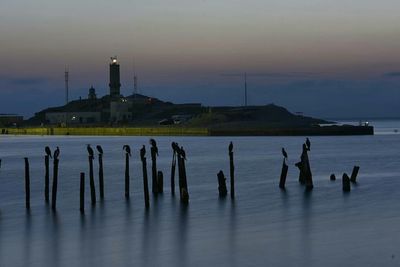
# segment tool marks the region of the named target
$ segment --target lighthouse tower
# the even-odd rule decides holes
[[[121,85],[120,80],[120,67],[118,62],[117,57],[111,57],[110,70],[110,81],[109,85],[110,89],[110,94],[111,98],[119,98],[120,96],[120,89]]]

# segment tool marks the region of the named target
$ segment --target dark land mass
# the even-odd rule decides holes
[[[210,135],[340,135],[363,134],[373,134],[373,128],[365,126],[319,126],[325,124],[334,124],[334,122],[300,115],[293,114],[283,107],[272,104],[261,106],[233,107],[229,106],[213,107],[205,107],[199,104],[177,104],[162,101],[158,99],[136,94],[123,99],[129,104],[130,119],[116,122],[110,122],[110,109],[111,99],[109,95],[98,99],[85,99],[72,101],[64,106],[48,108],[37,113],[31,118],[23,122],[22,127],[42,126],[47,127],[65,127],[65,125],[59,125],[52,123],[46,119],[46,113],[63,112],[71,113],[96,112],[101,114],[100,121],[89,123],[68,123],[67,127],[186,127],[207,128]]]

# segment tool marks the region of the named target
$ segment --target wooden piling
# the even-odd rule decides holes
[[[85,173],[81,172],[80,175],[80,209],[81,213],[84,213],[84,203],[85,187]]]
[[[130,154],[126,153],[125,162],[125,197],[128,198],[129,198],[130,194],[129,190],[130,186],[130,182],[129,165],[129,155]]]
[[[29,161],[27,157],[24,158],[25,164],[25,191],[26,199],[25,197],[26,203],[26,209],[30,209],[30,178]]]
[[[182,147],[178,155],[178,166],[179,180],[180,196],[181,202],[187,204],[189,200],[189,196],[187,184],[187,179],[186,175],[185,162],[184,151]]]
[[[147,168],[146,157],[142,156],[141,160],[142,162],[143,179],[144,193],[144,199],[146,208],[149,208],[150,205],[149,200],[149,192],[148,183]]]
[[[356,179],[360,168],[359,166],[354,166],[352,172],[350,180],[351,182],[356,183]]]
[[[55,210],[56,208],[57,193],[58,183],[58,169],[59,159],[55,157],[54,156],[53,165],[53,177],[52,194],[52,201],[51,206],[52,204],[52,209]]]
[[[285,184],[288,171],[288,166],[285,161],[285,160],[284,158],[282,165],[282,167],[280,179],[279,186],[281,189],[285,189]]]
[[[231,195],[232,200],[235,196],[235,185],[234,170],[234,166],[233,151],[229,151],[230,165],[230,178],[231,194]]]
[[[94,180],[93,165],[93,156],[91,155],[89,155],[89,177],[90,183],[91,201],[92,205],[95,205],[96,201],[95,184]]]
[[[45,158],[45,189],[44,187],[45,201],[47,203],[49,203],[49,185],[50,181],[49,176],[49,155],[46,155]]]
[[[336,179],[336,178],[335,174],[331,174],[330,177],[330,178],[331,181],[335,181]]]
[[[220,170],[217,175],[218,185],[219,196],[221,197],[225,197],[227,194],[226,179],[222,170]]]
[[[174,149],[173,154],[171,169],[171,194],[174,195],[175,195],[175,177],[176,161],[176,153]]]
[[[157,192],[159,193],[163,193],[163,173],[162,171],[158,171],[157,176],[157,185],[158,187]]]
[[[99,168],[99,181],[100,199],[103,200],[104,198],[104,183],[103,166],[103,154],[99,154],[98,156]]]
[[[345,192],[349,192],[351,189],[350,184],[350,180],[349,176],[345,173],[344,172],[342,179],[342,184],[344,193]]]
[[[157,151],[156,153],[156,148],[152,146],[151,149],[152,168],[152,191],[155,195],[158,191],[157,178],[157,164],[156,157]]]

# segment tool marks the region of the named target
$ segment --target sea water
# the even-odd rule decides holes
[[[146,211],[144,203],[142,173],[139,150],[144,143],[147,147],[149,186],[151,190],[151,163],[148,142],[150,137],[98,137],[0,136],[0,156],[2,163],[0,170],[0,266],[399,266],[400,259],[400,136],[386,126],[384,133],[371,136],[311,137],[310,161],[313,174],[314,190],[308,193],[298,182],[298,170],[294,165],[299,159],[305,137],[156,137],[159,149],[158,167],[164,174],[164,194],[155,196],[150,193],[150,208]],[[172,196],[170,190],[170,167],[172,158],[171,141],[176,141],[185,148],[187,156],[187,175],[190,198],[189,205],[185,206],[180,203],[178,194]],[[44,202],[44,148],[47,144],[53,149],[60,146],[59,178],[56,213]],[[94,162],[97,203],[91,207],[90,200],[86,144],[102,145],[104,152],[105,200],[99,200],[97,155]],[[231,140],[234,144],[236,199],[219,199],[217,176],[219,169],[225,172],[229,191],[229,168],[228,145]],[[124,153],[121,147],[128,143],[133,150],[130,164],[131,178],[131,197],[127,201],[124,196]],[[25,210],[24,175],[24,157],[29,157],[31,177],[31,210]],[[349,193],[342,193],[341,176],[345,172],[350,175],[354,165],[360,165],[358,180]],[[289,169],[285,192],[278,187],[282,162],[281,147],[287,150]],[[86,209],[83,215],[79,212],[79,172],[86,172]],[[337,181],[330,181],[329,177],[334,172]]]

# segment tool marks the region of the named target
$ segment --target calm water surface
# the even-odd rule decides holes
[[[0,156],[2,163],[0,174],[0,266],[379,266],[398,266],[400,262],[400,134],[387,134],[371,136],[343,137],[312,137],[310,157],[315,186],[312,193],[306,193],[297,181],[298,171],[293,165],[299,158],[304,137],[161,137],[157,138],[159,149],[158,167],[164,172],[164,194],[156,198],[151,195],[151,207],[147,212],[144,207],[142,176],[138,150],[142,144],[148,144],[148,137],[48,137],[0,136]],[[86,146],[102,144],[104,150],[105,200],[91,209],[88,179],[86,189],[86,212],[82,216],[79,211],[79,172],[88,172]],[[177,197],[171,196],[169,186],[171,156],[170,141],[177,141],[186,148],[190,205],[184,208]],[[44,202],[44,177],[43,150],[46,145],[61,148],[57,213],[52,212]],[[221,168],[228,177],[229,169],[227,146],[232,139],[235,145],[236,183],[236,199],[232,202],[229,197],[223,200],[218,198],[216,174]],[[334,172],[339,179],[344,172],[351,173],[353,165],[360,165],[359,182],[348,195],[341,190],[341,179],[331,183],[329,176]],[[131,160],[131,198],[127,202],[124,197],[124,155],[121,147],[129,143],[134,150]],[[279,191],[278,185],[282,158],[280,150],[283,145],[287,149],[290,164],[286,192]],[[31,168],[31,211],[25,211],[24,182],[24,157],[29,157]],[[96,187],[98,191],[97,164],[95,160]]]

